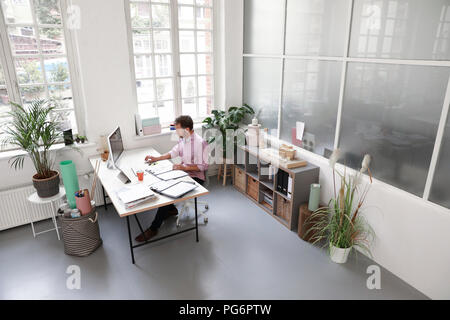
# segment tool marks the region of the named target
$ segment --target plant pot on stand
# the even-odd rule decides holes
[[[37,192],[38,196],[42,198],[46,198],[51,197],[59,193],[59,189],[60,179],[59,173],[55,171],[51,171],[52,175],[48,178],[39,178],[39,174],[35,174],[32,179],[33,181],[33,185]]]
[[[333,262],[340,264],[346,263],[348,259],[348,257],[351,251],[352,247],[348,248],[342,248],[336,247],[330,243],[330,257]]]

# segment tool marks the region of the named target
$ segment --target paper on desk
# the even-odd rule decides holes
[[[302,141],[303,139],[304,130],[305,126],[305,123],[300,121],[297,121],[296,124],[296,136],[297,140],[298,140]]]

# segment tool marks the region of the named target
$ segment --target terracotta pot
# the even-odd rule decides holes
[[[60,176],[58,172],[54,171],[52,171],[53,175],[52,177],[44,179],[39,179],[37,174],[34,175],[32,181],[33,179],[33,185],[35,188],[39,197],[44,198],[46,198],[54,196],[59,193]]]

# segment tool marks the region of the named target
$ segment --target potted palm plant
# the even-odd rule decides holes
[[[50,197],[58,194],[59,190],[60,177],[58,172],[53,169],[55,159],[51,156],[50,149],[52,146],[60,141],[61,134],[57,126],[57,122],[51,121],[52,111],[56,108],[47,100],[36,100],[31,102],[29,106],[24,107],[11,101],[12,109],[9,113],[10,120],[5,129],[5,136],[2,140],[3,145],[9,145],[18,148],[26,152],[13,156],[9,161],[10,165],[15,169],[22,169],[27,155],[29,156],[36,170],[36,174],[33,175],[32,180],[39,197]]]
[[[363,205],[372,184],[372,175],[369,167],[370,163],[370,155],[365,155],[363,160],[361,169],[353,175],[347,175],[346,170],[342,173],[336,170],[335,166],[339,156],[339,149],[335,150],[330,158],[330,165],[333,170],[334,198],[331,199],[327,207],[320,208],[313,213],[309,218],[311,228],[307,231],[313,234],[314,243],[320,242],[325,240],[325,245],[329,246],[329,253],[332,261],[338,263],[345,263],[353,247],[358,247],[364,252],[370,255],[370,243],[373,236],[373,231],[362,215]],[[370,180],[369,184],[362,184],[362,176],[367,170]]]

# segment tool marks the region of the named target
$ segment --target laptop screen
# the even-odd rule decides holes
[[[120,127],[116,127],[118,128],[109,136],[109,140],[110,150],[113,162],[117,165],[117,162],[124,150],[122,137],[121,134]]]

